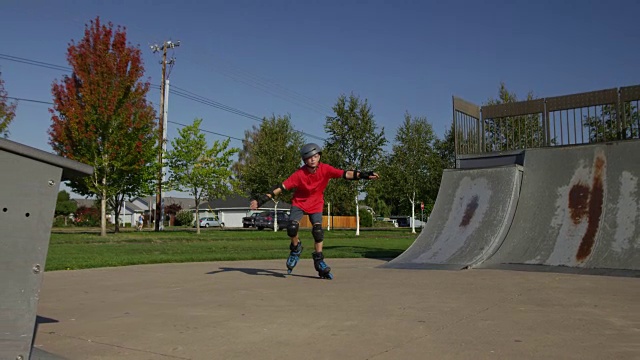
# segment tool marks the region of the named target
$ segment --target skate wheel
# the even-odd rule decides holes
[[[291,274],[292,272],[291,268],[290,270],[289,268],[287,271],[288,274]]]

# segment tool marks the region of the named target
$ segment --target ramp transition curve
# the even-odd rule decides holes
[[[483,262],[500,246],[508,232],[517,205],[522,175],[522,167],[516,165],[481,169],[445,170],[435,205],[427,224],[413,244],[402,254],[383,266],[393,268],[414,268],[459,269],[470,267]]]

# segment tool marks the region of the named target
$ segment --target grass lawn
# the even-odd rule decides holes
[[[71,231],[53,228],[46,265],[46,271],[122,266],[140,264],[240,260],[265,259],[286,259],[289,252],[289,239],[285,231],[276,232],[238,229],[202,229],[201,235],[190,229],[172,230],[160,232],[146,230],[142,232],[126,231],[116,234],[111,232],[105,237],[99,236],[99,230],[76,229]],[[392,258],[398,256],[411,245],[419,233],[412,234],[409,228],[387,230],[361,230],[359,236],[355,236],[355,230],[337,230],[325,231],[324,251],[326,258]],[[302,229],[300,233],[304,248],[302,258],[310,258],[313,250],[313,240],[309,229]]]

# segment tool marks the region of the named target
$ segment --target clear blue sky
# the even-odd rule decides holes
[[[3,0],[0,5],[0,54],[18,57],[67,67],[66,50],[69,42],[82,39],[85,25],[97,16],[127,28],[128,41],[142,50],[147,75],[153,85],[160,85],[160,54],[154,54],[148,46],[168,40],[181,41],[181,46],[169,53],[177,59],[169,78],[172,85],[258,117],[291,114],[295,129],[325,138],[325,118],[339,95],[353,93],[370,102],[377,123],[391,142],[406,111],[415,116],[427,116],[440,138],[451,123],[453,94],[480,105],[496,95],[501,80],[522,99],[530,90],[540,97],[640,84],[640,2],[636,1],[407,1],[141,1],[129,0],[99,1],[53,1]],[[197,117],[204,118],[202,129],[241,139],[257,121],[172,95],[169,99],[169,120],[189,124]],[[51,102],[51,83],[66,72],[0,59],[0,68],[9,96]],[[14,121],[9,128],[11,140],[49,151],[47,130],[51,122],[48,109],[51,105],[20,101]],[[148,97],[157,107],[160,99],[159,90],[152,90]],[[168,124],[169,141],[177,135],[178,125]],[[208,134],[210,141],[225,137]],[[240,141],[232,140],[232,146],[241,146]]]

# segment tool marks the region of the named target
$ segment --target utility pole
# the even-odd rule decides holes
[[[163,154],[166,149],[166,118],[165,91],[169,88],[165,86],[168,82],[168,78],[166,70],[167,64],[167,50],[170,48],[174,48],[180,45],[179,40],[175,43],[169,41],[165,41],[161,48],[157,45],[152,45],[151,48],[154,53],[161,51],[163,52],[161,64],[162,64],[161,91],[160,113],[159,126],[159,143],[158,164],[160,165],[158,174],[156,198],[155,221],[155,231],[163,230],[164,212],[164,208],[162,192],[162,186],[164,179],[164,171]],[[173,65],[174,60],[173,57],[170,61],[170,65]]]

